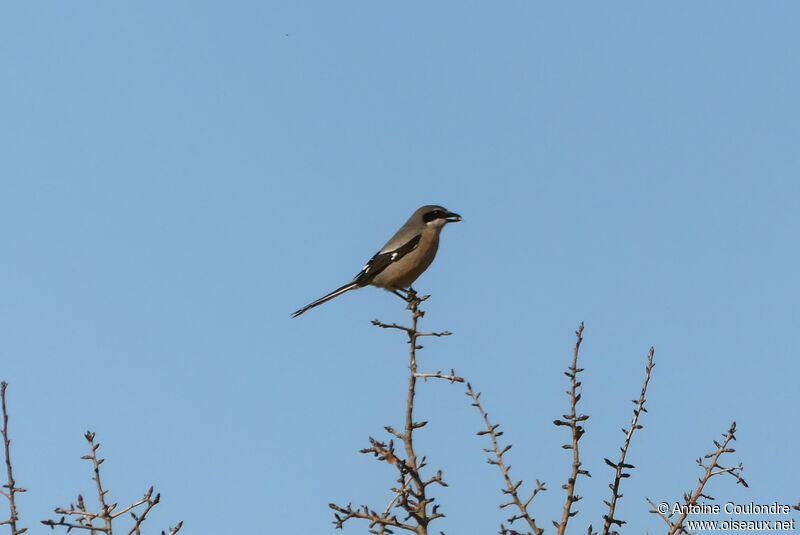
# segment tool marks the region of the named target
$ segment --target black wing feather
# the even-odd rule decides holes
[[[393,263],[398,261],[406,255],[416,249],[421,238],[420,233],[410,240],[396,249],[375,254],[367,263],[362,271],[354,278],[353,282],[362,285],[370,284],[373,279]]]

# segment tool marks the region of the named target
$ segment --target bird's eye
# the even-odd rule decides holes
[[[437,209],[438,210],[433,210],[428,212],[423,215],[423,221],[426,223],[430,222],[436,219],[442,218],[446,215],[442,211]]]

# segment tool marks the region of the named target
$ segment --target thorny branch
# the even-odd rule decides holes
[[[704,488],[711,478],[719,475],[728,474],[736,478],[736,483],[748,487],[747,482],[740,476],[744,466],[740,463],[736,466],[726,467],[719,463],[720,457],[726,453],[734,453],[735,449],[728,447],[728,443],[735,440],[736,423],[732,422],[728,432],[723,435],[723,442],[713,441],[717,449],[701,458],[696,459],[697,464],[704,469],[703,477],[698,478],[699,483],[697,488],[692,494],[684,493],[684,506],[676,521],[672,521],[673,514],[661,513],[656,505],[648,497],[647,500],[653,508],[650,513],[659,514],[669,527],[668,535],[673,535],[679,533],[688,534],[684,522],[691,507],[695,505],[700,497],[713,501],[713,496],[704,493]],[[707,466],[702,459],[712,459]]]
[[[612,525],[620,526],[626,522],[614,517],[617,500],[623,496],[619,491],[621,480],[631,476],[622,470],[633,469],[634,466],[625,462],[627,454],[634,432],[644,427],[638,423],[641,412],[647,412],[644,406],[646,393],[654,363],[654,348],[651,347],[648,357],[648,362],[646,366],[644,383],[638,400],[632,400],[635,406],[633,410],[634,415],[629,429],[621,429],[626,438],[620,453],[619,461],[615,464],[607,458],[603,460],[615,470],[614,482],[608,486],[612,491],[611,501],[603,501],[609,508],[608,513],[603,516],[604,520],[603,535],[609,535],[609,530]],[[616,535],[617,531],[612,531],[610,535]]]
[[[3,487],[9,492],[0,491],[3,495],[7,497],[9,502],[10,515],[8,520],[0,521],[0,525],[10,525],[12,535],[18,535],[27,531],[27,528],[17,529],[17,522],[19,519],[16,507],[15,495],[20,492],[26,492],[26,490],[17,487],[13,476],[12,466],[10,458],[10,440],[8,437],[8,417],[5,394],[8,384],[4,381],[0,385],[0,397],[2,401],[2,406],[3,426],[2,433],[4,445],[5,460],[7,471],[7,482]]]
[[[361,453],[371,453],[379,460],[395,466],[399,473],[397,488],[391,488],[394,497],[384,511],[380,513],[366,505],[354,509],[351,503],[346,506],[340,506],[332,503],[328,506],[335,511],[333,524],[339,529],[343,528],[345,522],[352,518],[367,520],[369,524],[369,532],[380,535],[392,533],[392,528],[398,528],[421,535],[426,535],[428,526],[431,521],[444,516],[433,503],[435,498],[430,498],[427,491],[429,486],[435,484],[446,486],[440,470],[426,481],[421,474],[421,469],[426,466],[425,457],[418,458],[413,445],[413,430],[426,426],[427,422],[414,422],[413,413],[417,379],[437,378],[455,382],[465,382],[452,369],[449,375],[441,372],[431,373],[418,372],[416,351],[423,348],[418,343],[418,338],[428,336],[449,336],[451,332],[421,332],[417,330],[418,320],[425,315],[418,306],[430,296],[417,297],[416,291],[408,290],[408,308],[412,314],[412,325],[408,327],[396,324],[386,324],[374,319],[372,324],[379,327],[404,331],[409,337],[410,350],[408,394],[405,411],[405,423],[401,433],[390,426],[384,428],[402,443],[406,459],[401,458],[391,439],[388,444],[370,437],[371,447],[361,450]],[[401,519],[391,513],[393,508],[404,510],[405,516]]]
[[[537,485],[529,497],[523,501],[519,495],[519,489],[524,481],[520,480],[515,483],[509,475],[510,466],[505,464],[503,455],[511,449],[511,444],[501,448],[498,439],[503,435],[503,431],[498,431],[499,424],[492,424],[487,413],[481,405],[479,400],[481,393],[475,393],[469,383],[467,383],[467,395],[473,399],[472,405],[479,410],[487,429],[477,432],[478,436],[489,435],[492,442],[492,448],[484,448],[485,452],[494,454],[494,458],[488,458],[487,463],[498,466],[503,475],[507,488],[501,489],[503,493],[510,496],[510,500],[498,506],[502,509],[511,505],[515,505],[519,512],[506,519],[511,526],[517,520],[524,520],[535,535],[541,535],[544,530],[538,527],[534,518],[530,515],[528,508],[535,496],[541,491],[546,490],[545,484],[537,479]],[[501,535],[520,535],[519,532],[507,528],[501,523]]]
[[[563,419],[554,421],[554,425],[570,427],[573,442],[562,447],[573,451],[573,460],[569,480],[561,487],[568,491],[560,523],[553,522],[559,534],[564,534],[569,520],[578,513],[572,510],[572,505],[582,498],[575,494],[575,482],[580,475],[591,477],[588,471],[582,469],[579,453],[578,444],[585,432],[581,423],[587,420],[590,416],[578,414],[577,405],[581,398],[580,390],[581,384],[577,375],[585,370],[578,367],[578,359],[584,326],[582,322],[576,332],[577,341],[574,349],[572,362],[565,374],[570,380],[570,389],[566,391],[570,398],[570,413],[562,415]],[[543,531],[529,514],[528,507],[537,493],[545,489],[544,484],[537,480],[537,487],[524,503],[519,497],[518,491],[523,481],[514,482],[509,475],[509,468],[504,461],[503,456],[512,446],[500,447],[498,439],[503,433],[497,430],[499,426],[491,422],[479,401],[480,393],[476,394],[468,383],[467,395],[471,397],[482,416],[487,427],[477,435],[490,435],[493,447],[483,450],[494,455],[494,458],[488,458],[489,463],[499,467],[504,477],[507,488],[502,491],[510,496],[510,500],[499,507],[503,508],[514,504],[520,512],[507,520],[511,523],[524,518],[533,534],[541,535]],[[647,412],[644,407],[646,391],[654,364],[654,349],[650,348],[643,386],[638,400],[633,400],[635,407],[630,430],[622,429],[626,436],[618,464],[605,459],[606,463],[616,469],[616,475],[613,483],[609,485],[613,492],[611,502],[605,501],[609,508],[609,513],[603,517],[605,521],[603,535],[614,535],[615,532],[609,533],[609,529],[613,524],[620,525],[624,522],[613,517],[617,500],[623,496],[619,492],[620,481],[631,475],[622,470],[634,468],[625,461],[634,431],[643,427],[638,423],[641,412]],[[520,533],[501,524],[501,535],[521,535]],[[587,531],[588,535],[596,535],[590,525]]]
[[[566,498],[560,523],[552,522],[557,529],[558,535],[564,535],[569,519],[576,515],[579,511],[571,511],[572,504],[578,501],[583,497],[575,494],[575,485],[578,476],[583,475],[591,477],[588,471],[581,469],[579,450],[579,442],[585,431],[580,423],[588,419],[589,415],[577,415],[577,404],[581,397],[578,390],[581,386],[581,382],[577,380],[578,374],[585,369],[577,367],[579,349],[582,342],[582,334],[584,327],[583,321],[576,332],[577,341],[574,350],[572,363],[565,375],[570,378],[571,389],[566,392],[570,397],[570,413],[561,416],[565,419],[552,422],[557,426],[569,426],[572,434],[572,444],[565,444],[562,448],[573,450],[573,460],[570,475],[566,484],[561,487],[567,491]]]
[[[140,535],[140,528],[150,510],[160,502],[160,494],[153,495],[153,486],[146,492],[143,498],[117,511],[117,503],[107,504],[106,499],[107,490],[103,487],[100,476],[100,466],[105,460],[97,457],[96,453],[101,444],[94,442],[95,433],[87,431],[85,436],[90,448],[90,453],[80,458],[92,461],[94,474],[93,479],[96,483],[100,512],[92,512],[87,510],[83,496],[78,494],[77,505],[72,504],[67,508],[56,508],[55,513],[62,515],[59,520],[43,520],[43,524],[53,529],[57,526],[66,527],[68,532],[73,529],[81,529],[90,531],[93,535],[99,532],[108,535],[113,535],[113,520],[128,512],[134,521],[133,527],[128,531],[128,535]],[[179,522],[174,528],[169,528],[169,535],[174,535],[181,529],[183,522]],[[145,506],[138,515],[134,510],[141,506]],[[167,535],[163,530],[161,535]]]
[[[399,457],[392,439],[387,444],[370,437],[371,447],[361,450],[362,453],[372,453],[377,459],[395,466],[399,472],[398,487],[392,489],[394,496],[381,514],[365,505],[355,509],[350,503],[346,507],[330,504],[335,513],[334,525],[340,529],[348,519],[357,518],[369,521],[369,533],[381,535],[391,533],[397,528],[423,535],[428,534],[427,525],[433,520],[444,515],[437,511],[437,505],[428,511],[427,506],[435,500],[427,497],[426,487],[434,483],[444,485],[440,471],[432,478],[423,481],[420,471],[425,465],[425,458],[418,459],[413,447],[413,430],[424,426],[428,422],[413,422],[413,413],[416,379],[440,378],[453,382],[464,382],[452,369],[449,374],[441,372],[425,373],[417,371],[416,350],[421,349],[416,340],[422,336],[447,336],[450,332],[424,333],[417,331],[417,322],[424,314],[417,306],[429,296],[419,298],[411,291],[408,300],[413,320],[411,327],[373,321],[373,325],[387,329],[401,330],[407,334],[411,345],[409,369],[410,373],[405,426],[402,432],[386,426],[387,431],[403,443],[406,459]],[[513,505],[518,511],[506,520],[511,526],[518,520],[524,520],[530,531],[523,533],[501,524],[500,535],[542,535],[544,530],[537,525],[529,510],[530,505],[537,494],[546,489],[544,483],[536,479],[537,487],[525,498],[520,497],[521,480],[515,482],[510,475],[510,466],[505,463],[504,456],[511,448],[512,444],[502,447],[498,439],[503,435],[498,424],[492,424],[479,399],[481,394],[474,392],[471,385],[467,383],[467,394],[483,418],[486,428],[477,435],[489,435],[493,447],[483,449],[491,455],[488,462],[499,467],[506,484],[502,492],[510,498],[500,506],[501,510]],[[554,421],[554,425],[570,427],[573,442],[562,447],[573,451],[570,476],[562,488],[566,490],[566,498],[560,522],[553,522],[559,535],[564,535],[569,519],[578,514],[571,507],[582,498],[575,493],[576,481],[580,475],[591,477],[590,473],[582,468],[579,451],[579,442],[585,432],[583,424],[590,416],[579,414],[577,406],[581,398],[578,374],[585,371],[577,366],[584,326],[582,322],[576,333],[577,338],[571,365],[565,373],[570,380],[570,412]],[[625,437],[617,463],[605,458],[605,462],[615,470],[614,480],[609,486],[612,492],[610,501],[603,500],[609,510],[603,517],[604,523],[602,535],[617,535],[613,528],[626,523],[615,517],[617,502],[624,495],[619,492],[622,479],[629,477],[634,466],[626,462],[627,456],[635,431],[644,427],[638,422],[642,412],[647,412],[645,406],[646,394],[654,364],[654,349],[650,348],[643,385],[638,400],[634,399],[633,417],[629,429],[621,429]],[[748,486],[741,476],[742,464],[728,468],[719,463],[720,456],[736,451],[727,445],[735,438],[735,421],[721,443],[714,441],[718,449],[703,458],[712,460],[706,465],[701,458],[696,461],[705,471],[695,492],[684,494],[685,506],[694,506],[699,498],[714,499],[702,491],[712,477],[727,473],[735,477],[737,483]],[[688,508],[673,522],[672,515],[660,514],[653,501],[648,501],[669,526],[669,535],[688,534],[684,526]],[[402,520],[390,513],[393,508],[405,511],[406,515]],[[588,535],[597,535],[590,524],[587,531]],[[800,503],[793,508],[800,510]]]

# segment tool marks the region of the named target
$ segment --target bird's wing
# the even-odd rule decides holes
[[[398,261],[411,252],[416,249],[421,238],[421,234],[417,234],[407,242],[392,250],[384,251],[375,254],[367,263],[360,273],[354,278],[353,282],[363,286],[371,283],[374,278],[393,263]]]

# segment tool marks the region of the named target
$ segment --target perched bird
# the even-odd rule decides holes
[[[443,227],[448,223],[461,221],[460,215],[451,212],[441,206],[427,205],[416,210],[408,220],[383,247],[380,251],[373,256],[351,282],[318,299],[293,313],[291,317],[297,317],[310,309],[326,302],[348,291],[370,285],[383,288],[405,298],[400,292],[409,287],[431,264],[438,249],[439,235]]]

